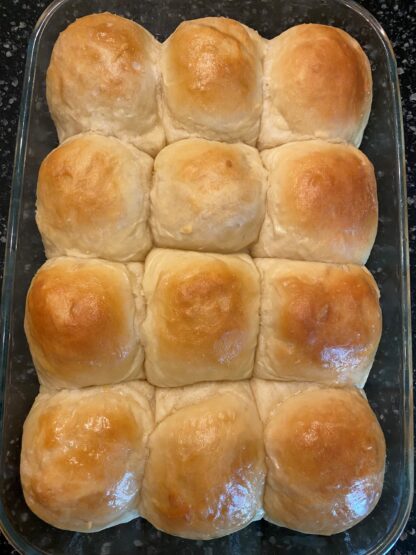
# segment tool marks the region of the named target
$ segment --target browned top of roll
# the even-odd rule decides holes
[[[357,42],[348,34],[342,30],[334,27],[315,24],[296,25],[278,36],[270,46],[272,58],[270,76],[277,93],[272,96],[272,100],[288,124],[291,130],[303,134],[313,134],[317,130],[326,130],[333,136],[337,137],[343,126],[356,128],[368,110],[372,94],[371,71],[367,57]]]
[[[385,455],[385,443],[383,434],[375,416],[365,399],[356,389],[317,389],[297,394],[282,403],[276,410],[265,431],[266,450],[270,459],[269,476],[274,492],[266,494],[265,509],[269,517],[287,527],[309,533],[332,534],[348,528],[366,516],[375,505],[380,495],[383,482]]]
[[[48,74],[49,82],[58,88],[60,83],[60,92],[64,101],[66,89],[62,80],[65,74],[75,63],[77,68],[77,74],[81,75],[85,70],[85,79],[89,78],[91,72],[95,73],[99,80],[99,86],[96,91],[99,97],[110,100],[126,94],[126,81],[133,77],[135,81],[145,67],[143,63],[149,38],[147,32],[131,20],[109,13],[98,13],[79,18],[61,33],[55,46]],[[80,80],[79,85],[82,91],[84,81]]]
[[[122,265],[96,260],[83,260],[67,257],[49,260],[38,272],[33,279],[27,297],[25,321],[25,328],[32,352],[41,368],[56,377],[67,380],[71,383],[91,373],[98,378],[99,373],[114,375],[116,381],[120,379],[118,370],[131,367],[138,350],[138,336],[135,330],[135,301],[127,271]]]
[[[274,284],[283,293],[280,313],[276,323],[278,336],[286,342],[297,346],[296,354],[287,353],[289,361],[293,356],[317,364],[347,367],[350,363],[355,366],[368,349],[372,349],[374,343],[378,344],[381,325],[377,290],[370,276],[351,266],[349,272],[337,272],[336,268],[328,267],[316,281],[305,275],[298,277],[294,275],[280,278]]]
[[[257,515],[264,480],[262,433],[261,425],[254,407],[240,402],[232,395],[224,394],[178,410],[159,424],[151,439],[149,459],[147,465],[143,489],[144,516],[159,528],[169,533],[185,537],[206,539],[225,535],[241,528]]]
[[[183,22],[168,39],[163,68],[168,92],[167,100],[171,108],[185,116],[185,110],[192,117],[194,113],[206,112],[207,114],[228,117],[250,110],[260,93],[259,84],[261,67],[256,47],[246,28],[238,22],[230,19],[215,16]]]

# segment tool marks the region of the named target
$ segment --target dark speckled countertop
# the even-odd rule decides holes
[[[19,107],[28,39],[37,20],[47,5],[49,0],[24,1],[14,0],[0,0],[0,150],[1,170],[0,193],[0,270],[2,276],[4,249],[6,239],[7,219]],[[396,53],[401,89],[406,148],[410,247],[411,255],[412,281],[416,284],[415,259],[416,237],[416,31],[416,1],[391,1],[367,0],[361,2],[381,23],[391,40]],[[395,555],[416,554],[416,508],[414,508],[404,532],[392,552]],[[16,553],[0,534],[0,553],[7,554]],[[416,296],[414,287],[412,293],[413,321],[413,329],[416,330],[415,308]],[[412,347],[416,354],[415,340]]]

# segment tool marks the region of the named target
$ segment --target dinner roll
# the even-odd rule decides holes
[[[368,258],[376,237],[378,218],[377,186],[372,164],[364,154],[352,146],[337,144],[316,140],[288,144],[262,153],[263,160],[268,170],[269,184],[266,215],[258,240],[252,248],[252,254],[257,257],[272,257],[342,263],[364,264]]]
[[[156,412],[157,426],[149,442],[149,458],[146,465],[139,511],[156,527],[170,534],[191,539],[210,539],[226,535],[243,528],[251,522],[263,517],[262,503],[265,473],[262,427],[248,382],[206,384],[177,389],[159,389],[156,394]]]
[[[153,388],[144,382],[132,382],[128,384],[55,392],[44,390],[38,395],[24,425],[21,458],[21,480],[25,499],[30,509],[39,517],[57,528],[82,532],[93,532],[128,521],[138,516],[138,499],[141,492],[148,437],[154,426],[153,405]]]
[[[60,142],[73,135],[89,130],[116,137],[132,144],[153,156],[163,147],[165,140],[158,110],[159,80],[157,63],[161,46],[147,30],[130,20],[108,13],[97,13],[80,18],[66,28],[59,36],[54,46],[46,78],[46,89],[48,105],[57,129]]]
[[[151,221],[154,240],[158,246],[216,252],[236,252],[246,247],[257,239],[264,216],[265,205],[266,175],[258,152],[253,148],[243,144],[229,144],[198,139],[187,139],[170,145],[161,151],[155,161],[153,187],[151,193],[152,216]]]
[[[266,48],[264,63],[264,98],[259,141],[258,145],[261,149],[268,148],[292,141],[319,138],[332,141],[345,141],[359,146],[369,117],[372,98],[372,78],[369,60],[357,41],[341,29],[329,26],[314,24],[305,24],[292,27],[269,42]]]
[[[347,530],[363,519],[373,510],[379,499],[383,485],[386,448],[382,430],[364,395],[354,388],[310,388],[300,384],[296,393],[292,384],[253,381],[253,388],[264,426],[267,473],[264,501],[265,518],[273,523],[308,534],[331,535]],[[262,408],[264,398],[267,408]]]
[[[84,134],[70,139],[54,150],[44,160],[40,168],[37,189],[37,207],[36,220],[44,242],[47,258],[64,255],[87,257],[98,257],[112,260],[127,261],[143,260],[152,245],[148,226],[149,206],[149,194],[153,163],[150,156],[117,139],[94,134]]]
[[[182,22],[162,46],[161,67],[163,95],[163,120],[168,142],[194,136],[229,142],[244,142],[254,146],[258,137],[262,104],[262,77],[263,39],[253,30],[234,20],[221,17],[207,17]]]
[[[223,255],[156,249],[146,258],[143,288],[147,304],[147,311],[142,331],[146,355],[145,369],[148,381],[162,387],[172,387],[214,380],[240,380],[250,377],[252,372],[259,322],[259,276],[252,260],[246,255]]]
[[[142,267],[138,264],[125,265],[98,260],[85,260],[67,257],[48,260],[36,274],[28,291],[24,326],[34,364],[41,383],[54,388],[74,388],[120,382],[144,377],[143,370],[143,349],[139,341],[139,326],[144,316],[144,303],[138,287],[142,276]]]
[[[331,384],[364,386],[375,357],[382,330],[382,320],[379,302],[379,290],[373,278],[366,268],[352,265],[338,265],[282,260],[258,259],[256,263],[262,278],[261,322],[254,375],[261,378],[294,381],[314,381]]]

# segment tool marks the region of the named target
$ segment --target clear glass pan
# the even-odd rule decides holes
[[[203,0],[118,0],[58,0],[51,4],[39,20],[29,44],[15,159],[1,313],[1,349],[0,518],[2,531],[19,552],[29,554],[129,555],[134,553],[239,554],[281,553],[364,554],[386,553],[400,535],[409,514],[413,495],[413,451],[409,277],[406,195],[403,149],[403,135],[396,65],[391,46],[382,28],[366,10],[349,0],[214,0],[210,2]],[[55,131],[48,113],[45,97],[45,74],[53,45],[60,31],[76,18],[94,12],[107,10],[128,17],[142,24],[163,41],[182,20],[209,15],[224,15],[240,20],[269,38],[300,22],[317,22],[341,27],[357,38],[368,54],[373,68],[374,88],[373,109],[362,147],[375,166],[378,180],[380,223],[377,241],[368,265],[379,285],[384,318],[384,332],[374,367],[366,389],[369,400],[380,420],[387,440],[387,464],[385,484],[381,500],[373,513],[350,531],[329,538],[304,535],[273,526],[262,521],[226,538],[204,543],[184,540],[163,534],[141,519],[92,535],[59,531],[38,520],[28,509],[23,499],[19,478],[20,440],[23,422],[37,392],[38,385],[23,331],[23,320],[25,295],[33,274],[43,261],[43,250],[34,219],[36,179],[41,160],[57,143]]]

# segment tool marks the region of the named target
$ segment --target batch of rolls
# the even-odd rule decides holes
[[[61,144],[42,161],[38,177],[36,218],[48,259],[33,278],[26,301],[25,330],[41,388],[23,428],[21,479],[27,505],[38,517],[59,528],[91,533],[142,516],[163,532],[187,538],[208,539],[230,534],[261,518],[304,533],[330,535],[347,530],[372,512],[382,492],[386,441],[362,390],[374,360],[381,333],[380,291],[364,266],[376,237],[378,215],[376,183],[372,163],[358,149],[371,108],[372,82],[369,61],[358,43],[341,29],[315,24],[298,25],[269,41],[237,21],[216,17],[182,22],[162,45],[139,24],[106,12],[80,18],[63,30],[54,46],[47,76],[47,99]]]

